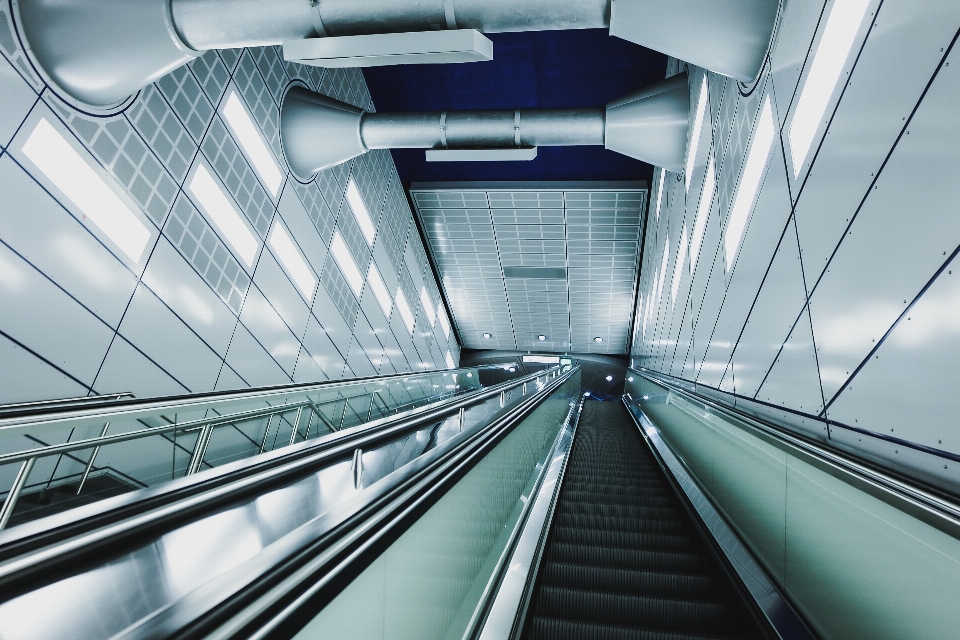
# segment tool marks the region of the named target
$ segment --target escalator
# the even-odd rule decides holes
[[[560,494],[523,636],[528,639],[581,639],[614,640],[640,638],[674,639],[691,638],[763,638],[754,620],[703,540],[621,402],[586,402]]]
[[[0,637],[21,640],[50,637],[97,638],[289,638],[487,640],[506,638],[647,639],[776,638],[743,588],[691,514],[621,403],[586,400],[578,367],[564,366],[506,381],[484,380],[480,389],[439,399],[432,404],[185,477],[158,487],[20,525],[0,537]],[[307,410],[296,409],[289,430],[295,436]],[[269,411],[292,413],[287,404]],[[50,615],[32,615],[44,606]]]

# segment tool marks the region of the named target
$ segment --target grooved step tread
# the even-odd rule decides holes
[[[589,401],[584,407],[527,618],[524,636],[529,639],[614,640],[646,640],[741,639],[762,637],[749,613],[711,554],[621,403]]]

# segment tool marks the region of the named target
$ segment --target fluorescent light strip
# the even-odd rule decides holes
[[[431,326],[434,326],[436,318],[435,313],[425,286],[423,286],[420,291],[420,300],[427,315],[427,318]]]
[[[657,199],[655,211],[655,222],[658,223],[661,209],[662,200],[666,169],[661,168],[660,174],[660,178],[658,188]]]
[[[692,243],[690,248],[691,258],[691,273],[695,272],[706,224],[709,218],[709,213],[711,209],[716,184],[715,177],[715,160],[711,156],[707,169],[703,191],[701,195],[701,199],[699,203],[697,216],[694,227]]]
[[[349,178],[346,194],[346,198],[349,205],[368,245],[372,246],[375,235],[375,229],[365,204],[360,194],[353,178]]]
[[[450,327],[446,312],[441,305],[438,310],[438,318],[440,322],[445,338],[449,339],[450,335]]]
[[[363,285],[363,277],[342,238],[338,230],[336,231],[331,244],[331,251],[345,278],[358,299],[360,298]]]
[[[447,350],[445,355],[445,359],[446,365],[448,369],[455,369],[455,364],[451,352]]]
[[[199,163],[188,187],[190,191],[236,251],[247,266],[252,266],[259,245],[258,241],[244,223],[241,217],[228,197],[211,175],[204,164]]]
[[[674,308],[682,274],[682,269],[685,262],[687,250],[687,229],[685,223],[682,229],[682,233],[674,270],[671,294],[671,309]]]
[[[657,285],[657,289],[655,299],[660,302],[661,299],[662,292],[665,274],[669,259],[669,236],[667,236],[664,247],[661,267],[658,274]]]
[[[276,197],[283,181],[283,174],[255,124],[235,91],[231,91],[223,108],[223,114],[234,135],[242,148],[247,159],[251,161],[255,169],[262,179],[273,197]]]
[[[312,300],[316,283],[316,278],[297,248],[284,227],[278,220],[274,224],[268,239],[268,242],[274,253],[308,302]]]
[[[560,364],[560,356],[527,355],[522,355],[522,363],[551,364]]]
[[[708,89],[706,75],[703,77],[692,134],[689,145],[688,155],[686,160],[685,179],[685,184],[686,190],[689,190],[692,175],[698,149],[699,141],[705,115],[706,103],[708,95]]]
[[[151,235],[150,231],[101,177],[45,118],[41,118],[22,147],[23,153],[125,254],[135,263],[139,263]]]
[[[375,265],[371,262],[368,272],[367,279],[382,310],[386,318],[389,319],[392,308],[392,300],[388,290],[381,277]]]
[[[401,289],[398,287],[395,297],[396,305],[402,319],[410,334],[412,335],[414,330],[414,318],[406,299]]]
[[[770,155],[775,131],[769,94],[765,99],[754,133],[746,164],[742,173],[725,233],[725,246],[726,270],[729,271],[736,255],[748,218],[753,206]]]
[[[871,0],[835,0],[809,71],[801,91],[790,126],[789,137],[795,179],[799,175],[824,116],[831,97],[838,82]]]

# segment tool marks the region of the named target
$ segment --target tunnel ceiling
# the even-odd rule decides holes
[[[442,289],[464,347],[546,350],[620,354],[627,353],[637,269],[640,227],[652,166],[594,145],[578,147],[540,147],[536,160],[520,162],[427,162],[422,149],[392,149],[400,180],[409,191],[412,183],[473,182],[458,206],[440,205],[433,188],[423,188],[411,199],[427,238]],[[492,34],[494,61],[481,63],[374,67],[363,69],[377,111],[395,112],[488,109],[597,107],[665,78],[666,56],[610,36],[605,29]],[[556,186],[515,184],[507,190],[534,204],[504,206],[479,183],[496,181],[524,182],[565,181],[632,181],[630,188],[599,188],[612,203],[596,207],[601,201],[576,204],[583,196]],[[560,278],[517,278],[513,268],[548,264],[565,270]],[[465,185],[450,185],[443,202],[457,200],[455,192]],[[482,207],[467,203],[470,196],[482,199]],[[600,240],[599,231],[617,236]],[[590,227],[596,225],[595,238],[590,241]],[[529,207],[518,216],[517,208]]]

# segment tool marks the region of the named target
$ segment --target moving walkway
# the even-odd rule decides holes
[[[740,502],[717,480],[727,472],[720,457],[704,462],[718,436],[695,441],[709,446],[697,453],[690,439],[694,430],[725,429],[744,447],[727,455],[746,477],[757,477],[745,458],[759,433],[773,443],[773,430],[704,402],[666,382],[632,371],[622,402],[593,400],[581,387],[579,367],[566,365],[504,380],[472,369],[471,384],[423,398],[424,405],[372,418],[357,411],[357,424],[140,490],[20,524],[0,535],[0,637],[233,638],[766,638],[871,637],[836,632],[832,600],[850,595],[829,593],[829,584],[800,584],[796,564],[783,571],[790,535],[779,548],[762,537],[791,519],[743,511],[750,489],[741,488]],[[924,545],[938,544],[941,559],[954,538],[936,539],[931,533]],[[273,414],[299,411],[274,401]],[[873,595],[861,587],[855,597],[868,602]],[[937,532],[950,531],[944,510]],[[805,590],[820,589],[821,600],[811,600]],[[915,637],[938,637],[914,626]],[[778,446],[801,446],[785,437]],[[925,535],[915,521],[912,534]],[[872,632],[876,621],[861,623]]]

